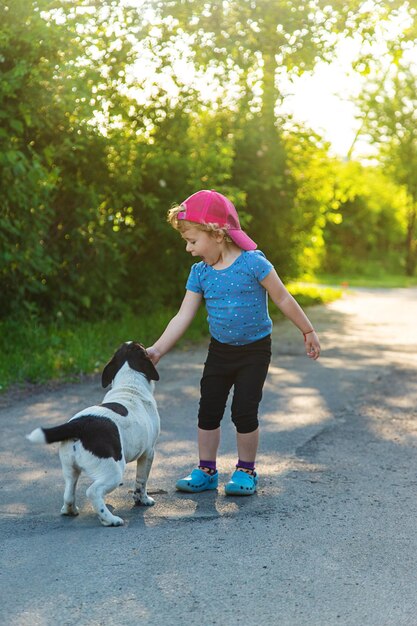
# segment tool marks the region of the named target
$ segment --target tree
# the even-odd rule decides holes
[[[362,132],[367,134],[370,140],[378,148],[378,158],[394,181],[406,190],[408,197],[407,207],[406,232],[404,243],[405,268],[407,275],[413,275],[417,264],[417,180],[415,174],[417,166],[417,130],[416,126],[417,116],[417,64],[410,62],[405,58],[390,65],[388,70],[362,93],[360,103],[364,120]]]
[[[314,0],[307,5],[299,0],[280,0],[271,3],[261,0],[226,1],[208,0],[203,3],[192,0],[165,0],[148,3],[156,13],[154,24],[159,28],[159,36],[153,35],[160,62],[165,67],[171,66],[176,58],[176,50],[188,50],[188,60],[213,86],[211,99],[203,94],[199,96],[210,106],[220,109],[228,108],[235,117],[235,126],[232,138],[235,154],[232,184],[246,194],[246,210],[252,218],[251,233],[286,277],[297,274],[304,244],[301,231],[309,226],[300,222],[297,213],[297,183],[292,174],[283,130],[284,120],[277,115],[277,104],[280,100],[280,77],[282,73],[298,74],[313,69],[318,59],[330,60],[339,37],[355,34],[370,40],[378,20],[386,20],[400,7],[408,3],[399,1],[369,3],[362,0],[338,1]],[[318,213],[309,223],[314,224],[314,237],[316,241],[319,224],[323,224],[321,204],[312,202]],[[226,98],[229,91],[235,95]]]
[[[293,215],[295,248],[297,256],[294,261],[303,274],[311,277],[322,268],[323,260],[326,256],[324,234],[328,223],[332,224],[339,222],[341,217],[339,210],[344,198],[343,190],[338,183],[342,166],[338,159],[329,156],[329,146],[322,138],[312,131],[300,125],[292,124],[284,133],[284,138],[288,159],[288,168],[294,182]]]
[[[373,277],[385,272],[396,273],[403,271],[401,251],[406,225],[405,211],[407,206],[407,195],[403,188],[395,183],[381,167],[364,165],[354,161],[339,163],[332,179],[332,183],[337,204],[334,214],[327,219],[323,234],[324,243],[323,256],[323,271],[338,274],[368,274]]]
[[[114,2],[88,2],[84,0],[51,1],[47,0],[0,0],[0,37],[1,45],[0,68],[0,174],[2,182],[2,195],[0,207],[0,242],[3,252],[0,263],[0,281],[5,304],[1,313],[5,315],[25,309],[48,312],[64,306],[66,313],[89,309],[105,275],[108,286],[115,285],[123,273],[123,264],[116,263],[119,253],[115,244],[114,214],[123,210],[111,188],[112,179],[107,152],[108,142],[99,124],[110,126],[117,117],[122,100],[120,85],[126,68],[132,61],[132,47],[123,24],[137,19],[137,11],[118,8]],[[114,305],[109,288],[102,306]]]

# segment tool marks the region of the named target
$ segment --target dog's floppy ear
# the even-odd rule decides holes
[[[133,369],[144,374],[149,380],[153,380],[158,381],[160,377],[155,367],[150,358],[147,354],[145,348],[139,343],[134,344],[135,350],[130,353],[128,359],[129,366]]]
[[[116,354],[106,365],[103,370],[102,375],[102,387],[105,388],[110,385],[116,374],[119,368],[117,363]]]
[[[146,355],[145,356],[145,368],[144,372],[148,379],[156,381],[159,381],[160,377],[153,363],[150,358]]]
[[[103,370],[102,375],[102,383],[103,389],[110,385],[119,370],[127,360],[128,352],[128,344],[124,343],[118,349],[110,360],[106,365]]]

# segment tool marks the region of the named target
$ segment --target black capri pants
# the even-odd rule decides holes
[[[208,354],[200,384],[201,394],[198,418],[198,427],[204,430],[213,430],[218,428],[223,417],[230,389],[234,386],[233,399],[231,409],[232,419],[238,433],[249,433],[255,431],[258,427],[258,410],[271,358],[271,335],[241,347],[221,343],[212,337],[209,345]]]

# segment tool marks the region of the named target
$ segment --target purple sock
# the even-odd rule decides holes
[[[216,471],[216,461],[202,460],[200,460],[199,463],[199,468],[203,468],[202,467],[206,468],[210,470],[210,473],[215,473]]]
[[[252,471],[253,472],[255,468],[255,462],[248,462],[242,461],[239,459],[236,466],[238,469],[240,468]]]

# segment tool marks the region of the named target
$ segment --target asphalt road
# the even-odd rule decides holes
[[[82,512],[77,519],[61,517],[63,482],[56,446],[33,446],[23,436],[39,425],[56,425],[104,396],[97,379],[84,384],[68,385],[16,398],[1,398],[1,569],[0,623],[9,626],[131,626],[145,624],[152,626],[334,626],[417,626],[417,289],[354,291],[330,306],[311,309],[309,314],[319,332],[323,351],[320,360],[312,363],[304,354],[301,334],[287,321],[276,324],[273,336],[274,356],[263,399],[258,494],[248,498],[226,498],[222,489],[236,461],[235,437],[229,415],[225,416],[219,462],[221,485],[218,491],[194,495],[175,492],[175,480],[192,469],[196,461],[195,418],[198,401],[198,385],[206,347],[171,352],[159,365],[161,377],[156,393],[163,426],[150,483],[157,504],[151,509],[133,506],[134,465],[128,467],[123,485],[106,499],[127,522],[123,528],[105,528],[100,525],[84,495],[88,480],[80,479],[78,503]]]

